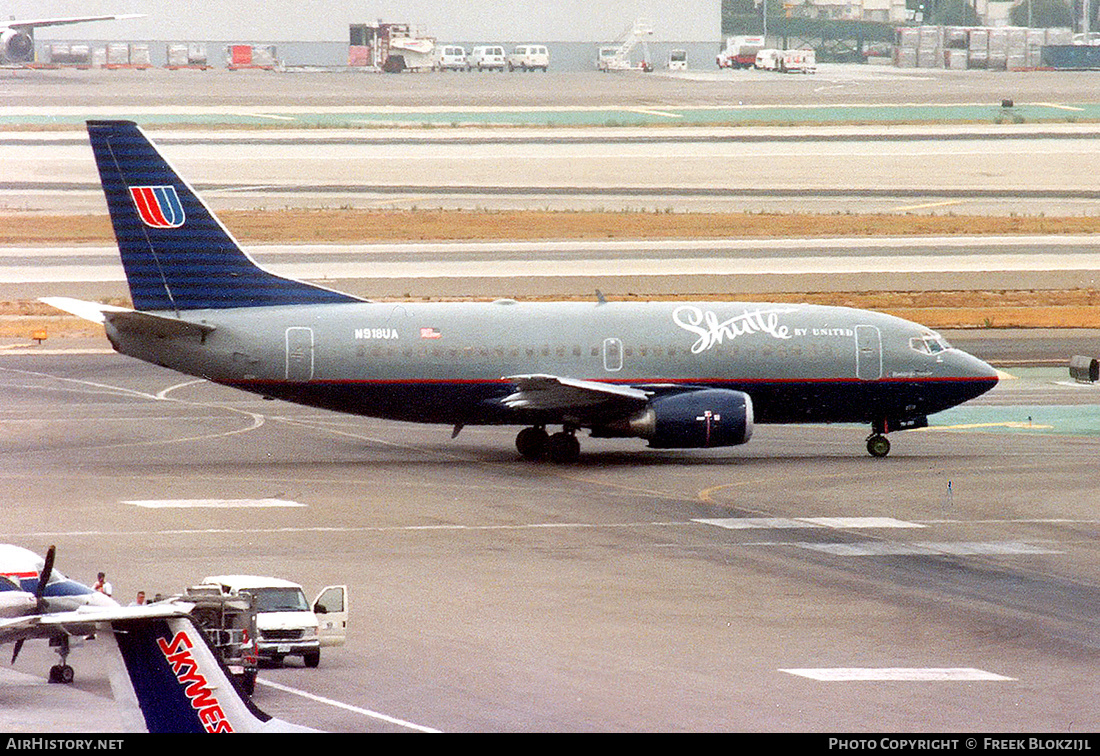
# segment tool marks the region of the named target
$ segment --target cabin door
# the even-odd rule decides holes
[[[616,372],[621,370],[623,366],[623,346],[621,340],[617,338],[606,338],[603,343],[603,359],[605,371],[610,372]]]
[[[312,327],[291,327],[286,330],[285,342],[286,346],[286,380],[292,382],[308,382],[313,378],[314,368],[314,340]]]
[[[876,326],[860,325],[855,328],[856,352],[856,369],[857,377],[861,380],[879,380],[882,376],[882,359],[881,336],[880,330]]]

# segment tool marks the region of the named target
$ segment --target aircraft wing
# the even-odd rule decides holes
[[[9,619],[0,620],[0,644],[11,643],[21,640],[46,638],[63,633],[70,635],[84,635],[93,633],[97,623],[151,617],[172,617],[186,615],[186,607],[167,605],[159,606],[93,608],[62,612],[35,614]]]
[[[8,28],[20,31],[27,31],[39,27],[55,26],[97,21],[131,19],[144,17],[144,14],[127,14],[119,15],[110,15],[85,16],[77,17],[62,17],[25,20],[12,20],[7,22],[0,21],[0,28]]]
[[[624,414],[643,409],[652,394],[641,389],[596,381],[577,379],[541,374],[508,376],[504,379],[514,381],[517,390],[501,400],[504,405],[512,409],[559,411],[570,411],[576,414],[584,414],[588,411],[597,411],[601,414],[618,411]]]

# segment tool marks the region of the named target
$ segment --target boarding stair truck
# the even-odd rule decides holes
[[[597,69],[605,72],[616,71],[638,70],[648,72],[653,70],[648,47],[648,41],[654,34],[652,22],[647,19],[638,19],[627,33],[620,36],[620,41],[617,45],[600,47],[597,60]],[[631,53],[638,44],[642,46],[643,54],[641,62],[635,65],[631,58]]]
[[[725,48],[719,52],[716,58],[716,62],[719,68],[740,68],[744,69],[751,68],[755,65],[757,53],[766,46],[764,36],[729,36]]]
[[[255,611],[251,597],[246,595],[224,595],[218,585],[199,585],[186,588],[182,595],[172,598],[178,603],[191,606],[190,614],[205,633],[213,650],[245,696],[250,697],[255,689],[258,664],[258,635]]]
[[[232,596],[247,595],[251,597],[256,616],[258,656],[275,663],[282,663],[287,656],[301,656],[305,667],[318,667],[322,647],[343,645],[346,639],[348,611],[346,586],[329,586],[322,590],[312,604],[307,603],[302,587],[295,583],[277,578],[248,575],[221,575],[204,577],[203,584],[217,586],[223,595]]]

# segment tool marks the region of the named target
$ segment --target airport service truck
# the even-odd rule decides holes
[[[300,585],[283,579],[248,575],[220,575],[207,577],[202,580],[204,585],[217,587],[224,596],[250,596],[256,617],[258,656],[279,664],[288,656],[301,656],[306,667],[317,667],[322,647],[341,645],[346,641],[347,611],[347,586],[327,586],[310,605]]]
[[[190,614],[205,633],[213,649],[244,695],[250,696],[254,693],[258,664],[258,657],[256,612],[251,597],[247,595],[227,595],[222,593],[220,587],[215,585],[199,585],[186,588],[181,595],[169,597],[171,601],[192,606]],[[163,600],[159,595],[155,600]]]
[[[758,52],[765,47],[765,38],[761,36],[731,36],[727,38],[725,49],[719,52],[716,59],[717,65],[721,68],[750,68],[754,66]]]

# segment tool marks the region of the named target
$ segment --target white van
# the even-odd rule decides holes
[[[480,71],[496,69],[504,72],[506,61],[505,49],[498,45],[490,45],[474,47],[467,59],[467,70],[475,68]]]
[[[466,52],[464,48],[459,46],[445,45],[437,48],[435,65],[434,66],[435,70],[466,70],[468,65]]]
[[[516,47],[507,59],[508,70],[513,71],[518,68],[525,71],[540,69],[544,72],[548,71],[549,59],[549,52],[545,46],[537,45],[522,45]]]
[[[301,656],[306,667],[315,667],[319,664],[321,647],[343,645],[346,639],[347,613],[347,586],[330,586],[321,591],[311,606],[307,603],[301,585],[277,578],[246,575],[220,575],[203,578],[203,585],[218,585],[223,595],[250,594],[256,612],[257,642],[259,657],[280,663],[286,656]]]

